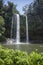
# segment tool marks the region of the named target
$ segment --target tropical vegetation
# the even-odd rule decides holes
[[[29,54],[26,52],[22,52],[24,51],[10,49],[3,47],[0,45],[0,65],[43,65],[43,52],[39,53],[36,51]]]
[[[18,13],[20,16],[20,21],[21,19],[20,24],[20,35],[21,41],[26,41],[26,19],[25,15],[27,15],[28,19],[28,32],[29,36],[28,36],[30,41],[33,40],[42,40],[43,42],[43,1],[41,0],[34,0],[34,2],[29,5],[26,5],[23,7],[24,15],[20,15],[20,13],[17,9],[16,7],[18,6],[16,5],[12,2],[8,1],[8,5],[4,3],[4,0],[0,0],[0,42],[3,41],[4,41],[8,38],[10,38],[11,34],[11,27],[12,21],[12,17],[14,13]]]

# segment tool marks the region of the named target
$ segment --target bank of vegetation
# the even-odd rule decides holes
[[[26,52],[22,52],[24,51],[10,49],[3,47],[0,45],[0,65],[43,65],[43,51],[42,53],[38,53],[36,49],[36,51],[29,54]]]

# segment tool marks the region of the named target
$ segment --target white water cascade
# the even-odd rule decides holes
[[[28,23],[27,14],[26,17],[26,43],[28,43]]]
[[[13,44],[14,42],[15,44],[14,40],[16,40],[16,44],[19,44],[20,42],[20,19],[19,14],[14,14],[12,18],[11,30],[11,42],[9,42]],[[16,39],[12,39],[12,34],[14,37],[15,35],[13,35],[13,31],[13,30],[14,26],[16,26],[16,35]],[[16,25],[13,25],[14,24],[16,23]],[[15,30],[15,29],[14,28],[14,30]]]
[[[12,18],[11,29],[11,38],[12,40],[12,36],[13,30],[12,32],[13,26],[13,16]]]
[[[9,38],[7,43],[10,44],[21,44],[20,41],[20,18],[19,14],[14,14],[12,18],[11,27],[11,34],[10,39]],[[28,24],[27,15],[26,18],[26,43],[28,43]],[[16,30],[16,32],[12,32],[15,31]],[[17,35],[16,36],[16,37],[13,36]],[[16,34],[13,34],[14,33]]]
[[[13,18],[12,16],[11,27],[11,34],[10,39],[7,40],[7,44],[12,44],[13,42],[12,36],[13,30]]]
[[[16,44],[19,44],[20,42],[20,18],[18,14],[16,14],[17,18],[17,27],[16,38]]]

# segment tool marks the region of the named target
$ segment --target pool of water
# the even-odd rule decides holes
[[[28,52],[29,53],[33,51],[36,51],[37,49],[37,52],[43,52],[43,44],[4,44],[2,45],[6,48],[10,48],[15,50],[19,50]]]

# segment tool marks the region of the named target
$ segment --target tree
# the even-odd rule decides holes
[[[5,23],[5,29],[6,27],[5,36],[8,38],[10,38],[11,29],[12,19],[13,14],[16,13],[16,14],[19,13],[17,9],[16,10],[16,5],[9,1],[8,0],[8,5],[5,5],[3,9],[5,13],[4,15]]]
[[[34,2],[32,2],[28,7],[24,7],[24,13],[27,13],[27,16],[28,16],[28,31],[29,31],[29,34],[31,38],[33,37],[35,39],[35,35],[38,36],[36,37],[37,40],[37,37],[40,37],[38,38],[39,39],[39,38],[42,39],[42,36],[43,36],[42,32],[43,33],[43,30],[42,29],[43,29],[43,0],[34,0]],[[42,34],[42,36],[41,35]],[[34,34],[35,34],[35,35]]]
[[[4,0],[0,0],[0,33],[0,38],[3,37],[4,34],[6,38],[10,38],[11,27],[12,21],[12,17],[14,13],[18,13],[19,15],[19,11],[15,8],[18,6],[12,3],[13,2],[8,1],[8,5],[6,5],[4,4]],[[3,27],[1,24],[5,25]],[[2,22],[2,21],[3,21],[4,22]],[[5,24],[3,24],[3,23],[4,23]],[[5,30],[4,31],[4,29],[5,29]]]
[[[4,24],[4,19],[1,15],[0,18],[0,42],[2,38],[5,31],[5,26],[4,28],[5,22]]]
[[[4,14],[3,13],[3,0],[0,0],[0,15]]]
[[[28,8],[29,5],[27,3],[23,8],[24,14],[27,14]]]
[[[6,32],[5,30],[5,35],[6,37],[10,37],[11,27],[12,16],[14,12],[13,9],[14,4],[10,2],[8,2],[8,6],[6,5],[5,4],[4,9],[5,15],[4,13],[5,24]]]
[[[26,17],[22,15],[20,17],[20,36],[21,42],[26,42],[26,23],[25,20],[26,22]]]

